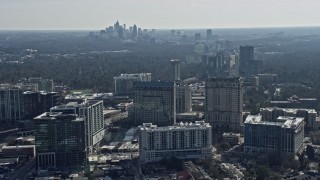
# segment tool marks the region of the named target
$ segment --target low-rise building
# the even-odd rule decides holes
[[[2,157],[8,158],[25,157],[34,157],[35,155],[35,145],[21,145],[19,146],[3,146],[2,149]]]
[[[229,143],[229,144],[233,146],[234,145],[235,145],[239,144],[240,140],[240,133],[225,132],[227,133],[223,133],[223,139],[224,141]]]
[[[199,112],[187,112],[183,113],[177,113],[176,117],[176,121],[179,122],[191,122],[200,121],[202,118],[203,120],[204,114],[205,113]]]

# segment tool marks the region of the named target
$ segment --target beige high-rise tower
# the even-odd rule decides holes
[[[214,130],[223,131],[230,131],[237,132],[241,131],[241,128],[243,124],[242,117],[243,104],[242,81],[240,78],[210,78],[206,80],[206,101],[205,114],[206,122],[209,122]]]

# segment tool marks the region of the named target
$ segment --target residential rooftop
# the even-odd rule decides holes
[[[299,126],[300,124],[304,122],[304,118],[300,117],[294,117],[284,116],[280,116],[277,118],[277,122],[263,121],[262,120],[262,116],[260,115],[250,115],[246,118],[245,123],[246,124],[254,124],[267,125],[280,126],[283,128],[295,128]]]
[[[311,109],[295,108],[285,108],[271,107],[267,107],[265,108],[260,108],[260,111],[265,111],[263,110],[271,111],[275,110],[279,109],[277,110],[282,110],[288,113],[294,113],[294,114],[298,112],[299,111],[304,110],[302,111],[307,111],[309,113],[317,113],[315,109]]]
[[[143,125],[138,127],[140,130],[155,131],[164,131],[176,129],[188,129],[203,128],[207,128],[211,127],[209,123],[207,123],[204,121],[196,121],[193,123],[182,123],[184,122],[177,123],[172,126],[159,127],[156,125],[151,124],[153,123],[143,123]]]

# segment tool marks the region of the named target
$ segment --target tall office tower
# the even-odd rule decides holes
[[[128,96],[131,98],[133,98],[133,83],[136,81],[140,81],[147,82],[151,81],[151,78],[152,74],[150,73],[140,73],[138,74],[121,74],[120,76],[116,77],[114,77],[114,91],[115,95],[124,96]]]
[[[173,67],[174,81],[179,81],[181,80],[180,75],[180,60],[176,59],[172,60],[170,62]]]
[[[27,92],[23,92],[23,98],[24,106],[23,104],[24,110],[24,118],[32,120],[32,119],[42,113],[39,113],[40,109],[40,105],[39,100],[40,102],[39,92],[29,91],[25,91]]]
[[[206,54],[202,54],[201,57],[201,65],[205,67],[207,67],[208,63],[208,55]]]
[[[254,60],[254,46],[240,46],[240,71],[244,72],[247,71],[247,68],[250,62]]]
[[[60,112],[64,114],[70,113],[74,114],[75,113],[79,116],[84,118],[85,124],[85,128],[86,138],[85,136],[87,151],[90,153],[94,152],[94,149],[97,144],[103,139],[104,133],[104,128],[103,107],[103,101],[95,100],[86,100],[86,101],[80,104],[79,104],[75,102],[69,103],[65,105],[56,106],[50,109],[50,112],[54,113],[55,112]]]
[[[219,51],[216,53],[217,63],[217,69],[220,71],[222,71],[224,66],[225,61],[224,58],[224,52],[223,51]]]
[[[117,32],[117,34],[119,39],[124,39],[124,28],[123,30],[122,26],[120,26]]]
[[[217,69],[217,57],[214,55],[209,55],[208,58],[208,65],[207,67],[209,76],[210,75],[214,75],[216,73]]]
[[[239,78],[210,78],[206,80],[206,86],[205,88],[206,92],[206,96],[205,117],[206,121],[210,123],[213,128],[219,131],[230,131],[237,132],[241,131],[241,127],[243,124],[242,119],[243,103],[242,80]]]
[[[136,40],[138,37],[138,29],[136,25],[134,24],[132,31],[132,39]]]
[[[145,123],[141,126],[139,126],[140,133],[139,136],[139,157],[141,162],[144,163],[159,161],[165,158],[171,158],[173,157],[182,159],[186,159],[203,158],[210,157],[212,150],[212,131],[211,126],[203,121],[197,121],[194,123],[177,123],[172,126],[162,127],[158,127],[150,123]]]
[[[52,168],[52,167],[59,168],[67,168],[76,169],[85,166],[87,157],[85,141],[85,126],[83,118],[79,118],[75,115],[70,114],[54,113],[44,113],[34,119],[35,127],[35,138],[37,162],[37,170]]]
[[[212,29],[207,29],[207,40],[213,40],[213,33]]]
[[[245,128],[245,134],[244,151],[248,153],[255,152],[276,152],[288,155],[294,156],[298,153],[301,153],[303,151],[304,131],[304,118],[298,118],[285,116],[281,116],[277,118],[277,122],[273,122],[263,121],[261,115],[249,115],[246,119],[244,124]]]
[[[51,110],[49,109],[55,106],[58,105],[59,99],[60,97],[58,93],[54,92],[40,92],[40,100],[39,109],[40,113],[48,112]]]
[[[176,121],[176,102],[175,98],[176,92],[175,82],[164,82],[156,81],[154,82],[134,82],[134,96],[133,103],[134,101],[133,109],[133,113],[134,121],[136,125],[140,125],[144,123],[151,123],[155,124],[159,126],[166,126],[173,125]]]
[[[25,91],[22,96],[23,100],[23,118],[27,120],[28,119],[32,119],[37,116],[45,112],[48,112],[52,107],[56,106],[59,102],[60,95],[59,94],[55,92],[33,91]]]
[[[117,32],[120,27],[120,24],[118,20],[117,21],[114,25],[114,30]]]
[[[23,116],[23,90],[19,88],[13,86],[9,84],[1,84],[0,87],[0,118],[1,126],[15,126],[19,120],[22,120]]]
[[[192,108],[191,91],[190,87],[189,86],[185,86],[181,85],[176,87],[176,112],[179,113],[191,112]]]
[[[141,36],[143,31],[142,30],[141,28],[138,28],[138,36]]]
[[[232,54],[234,55],[230,55],[229,62],[230,60],[229,65],[230,65],[229,68],[229,75],[232,77],[238,77],[240,76],[239,71],[239,55],[237,54]]]
[[[195,41],[201,40],[201,34],[199,33],[195,33]]]

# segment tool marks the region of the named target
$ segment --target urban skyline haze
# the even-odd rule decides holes
[[[320,1],[316,0],[237,0],[173,0],[152,1],[140,0],[123,0],[119,1],[101,0],[96,0],[92,1],[86,0],[30,0],[26,1],[16,0],[0,0],[1,4],[0,9],[0,30],[91,30],[104,28],[118,19],[122,23],[129,25],[137,24],[142,27],[147,28],[165,29],[168,28],[183,29],[192,28],[230,28],[253,27],[284,27],[307,26],[319,26],[320,15],[317,11],[320,6]]]

